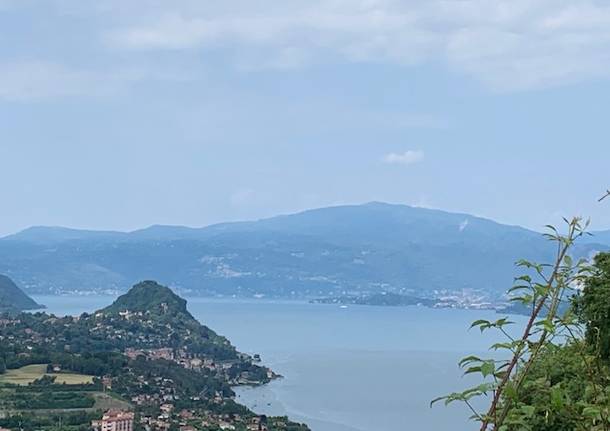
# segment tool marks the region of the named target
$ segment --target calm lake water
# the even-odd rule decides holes
[[[467,328],[473,320],[481,318],[498,319],[498,315],[492,312],[456,310],[436,310],[419,307],[382,307],[321,305],[296,302],[253,300],[224,300],[189,298],[189,309],[196,318],[230,340],[241,351],[261,354],[264,362],[285,377],[262,388],[238,388],[238,401],[261,414],[287,415],[294,420],[305,422],[315,431],[393,431],[402,430],[463,431],[477,429],[474,423],[468,421],[468,412],[461,406],[428,406],[431,399],[474,383],[463,378],[455,363],[466,354],[484,354],[493,340]],[[47,311],[58,314],[77,314],[93,311],[111,303],[114,298],[99,296],[37,296],[35,300],[48,306]],[[523,318],[511,317],[520,322]]]

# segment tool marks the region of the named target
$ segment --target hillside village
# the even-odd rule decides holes
[[[44,409],[23,409],[11,401],[12,395],[26,392],[32,397],[55,400],[52,409],[70,408],[61,420],[65,423],[77,422],[69,430],[109,429],[182,431],[201,430],[284,430],[305,431],[307,427],[282,418],[259,416],[235,402],[232,386],[265,384],[278,376],[269,369],[258,364],[259,359],[239,352],[223,337],[196,321],[186,310],[186,302],[168,289],[153,282],[146,282],[138,285],[106,309],[75,317],[58,317],[44,313],[5,315],[0,321],[0,346],[1,369],[12,375],[35,364],[47,364],[45,373],[22,386],[0,379],[0,425],[10,429],[19,423],[30,423],[33,430],[50,430],[42,420]],[[54,382],[65,373],[90,377],[74,386]]]

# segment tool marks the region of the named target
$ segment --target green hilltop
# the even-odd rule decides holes
[[[148,312],[156,314],[185,314],[192,318],[187,310],[187,304],[186,300],[178,296],[169,288],[161,285],[154,281],[147,280],[134,285],[127,293],[119,297],[108,307],[103,310],[105,312],[119,312],[123,311],[140,312]]]
[[[95,313],[104,315],[111,321],[127,318],[131,324],[141,325],[149,335],[155,333],[170,347],[177,349],[183,348],[187,344],[195,351],[229,359],[237,357],[237,352],[227,339],[201,323],[191,315],[187,308],[187,301],[176,294],[169,288],[154,281],[147,280],[136,284],[125,294],[119,297],[109,306]]]

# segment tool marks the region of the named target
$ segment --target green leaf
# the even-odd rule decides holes
[[[478,326],[481,327],[490,327],[488,326],[492,323],[490,321],[482,319],[480,319],[475,321],[471,324],[470,329],[471,329]]]
[[[507,350],[511,350],[515,347],[514,343],[505,342],[503,343],[497,343],[493,344],[490,348],[492,350],[498,350],[502,349]]]
[[[582,414],[584,416],[593,419],[600,420],[601,418],[601,409],[595,406],[588,406],[583,409]]]
[[[493,326],[500,328],[504,326],[514,324],[514,322],[509,320],[507,319],[509,318],[502,318],[493,323]]]
[[[482,366],[473,366],[468,368],[464,371],[464,375],[466,375],[476,373],[482,373]]]
[[[550,389],[550,392],[551,404],[555,410],[561,410],[564,406],[564,392],[561,387],[560,387],[556,385]]]
[[[461,359],[458,365],[460,366],[458,367],[463,367],[469,364],[474,363],[483,362],[483,360],[477,356],[471,355]]]
[[[481,366],[480,368],[481,374],[485,377],[492,375],[495,371],[495,365],[494,361],[485,361]]]

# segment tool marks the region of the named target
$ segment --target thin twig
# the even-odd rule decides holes
[[[478,419],[478,420],[482,420],[481,414],[476,411],[476,410],[468,400],[464,400],[464,401],[467,406],[473,413],[474,417]]]

